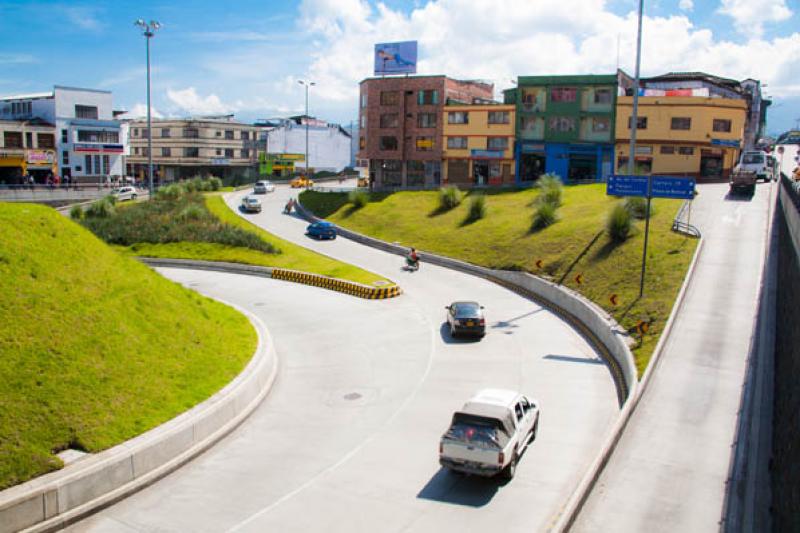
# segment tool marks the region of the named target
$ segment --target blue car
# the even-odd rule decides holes
[[[306,234],[317,239],[335,239],[337,234],[335,225],[326,221],[313,222],[308,226]]]

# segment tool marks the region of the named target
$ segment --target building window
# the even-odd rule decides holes
[[[171,136],[170,132],[171,133],[169,128],[162,128],[161,131],[161,137],[164,138],[170,138]]]
[[[26,144],[26,148],[30,149],[34,148],[33,143],[33,132],[26,132],[25,135]]]
[[[241,152],[241,158],[245,159],[249,159],[250,157],[250,150],[248,149],[242,149]]]
[[[227,140],[233,140],[234,138],[234,131],[232,130],[227,130],[226,129],[224,138]]]
[[[91,119],[98,120],[98,107],[94,106],[76,105],[75,106],[75,114],[76,118]]]
[[[190,127],[184,128],[182,137],[187,138],[199,138],[199,132],[198,128]]]
[[[487,141],[487,149],[492,150],[508,150],[508,137],[489,137]]]
[[[467,149],[468,145],[468,141],[467,137],[447,137],[447,149]]]
[[[402,161],[396,160],[384,160],[381,165],[382,169],[382,180],[384,185],[391,186],[400,186],[402,183]]]
[[[732,121],[728,119],[713,119],[713,131],[718,132],[731,132]]]
[[[143,156],[147,157],[149,154],[148,148],[144,147],[141,150]]]
[[[241,131],[241,139],[244,140],[249,140],[249,132],[247,131]]]
[[[434,138],[429,136],[421,136],[416,138],[416,151],[429,151],[433,150],[434,146]]]
[[[66,129],[62,129],[61,132],[61,142],[64,143],[68,143],[68,130]]]
[[[216,149],[215,154],[215,155],[220,156],[222,155],[222,149]]]
[[[366,108],[367,106],[368,96],[367,98],[367,93],[363,93],[362,95],[361,93],[361,108]]]
[[[670,145],[664,145],[660,146],[660,153],[666,155],[670,155],[675,153],[675,147]]]
[[[91,130],[78,130],[77,134],[78,142],[109,143],[119,143],[119,132],[115,131]]]
[[[435,105],[439,103],[438,94],[438,90],[420,90],[418,93],[418,105]]]
[[[510,121],[509,118],[510,115],[508,111],[494,111],[488,113],[488,124],[509,124]]]
[[[366,147],[366,140],[364,136],[361,136],[359,139],[359,148],[360,150],[364,150]]]
[[[556,102],[567,103],[576,101],[577,92],[577,88],[565,87],[555,87],[550,89],[550,97],[552,102]]]
[[[225,149],[225,154],[224,154],[226,158],[230,158],[229,159],[234,157],[234,149]]]
[[[677,152],[681,155],[694,155],[694,147],[679,147]]]
[[[107,154],[102,156],[102,161],[103,169],[102,174],[107,175],[109,174],[110,164],[110,158]]]
[[[425,165],[424,161],[413,160],[409,160],[407,164],[407,186],[420,186],[425,184]]]
[[[55,137],[53,134],[37,133],[37,148],[53,149],[55,146]]]
[[[596,117],[592,119],[592,132],[597,133],[604,133],[609,131],[610,127],[610,118]]]
[[[399,91],[382,91],[380,95],[380,101],[381,105],[399,105]]]
[[[139,147],[134,147],[133,150],[134,155],[138,155],[140,154],[140,150]]]
[[[380,139],[380,150],[390,151],[394,151],[398,149],[398,145],[397,138],[393,136],[381,136]]]
[[[437,124],[437,115],[434,113],[419,113],[418,115],[417,126],[420,128],[435,128]]]
[[[389,113],[385,114],[380,114],[380,128],[393,128],[399,126],[399,115],[396,113]]]
[[[162,157],[171,157],[171,148],[167,147],[162,147],[161,152]]]
[[[6,131],[4,134],[4,148],[23,148],[23,138],[21,132],[13,132]]]
[[[687,117],[673,117],[671,120],[671,130],[690,130],[691,126],[691,118]]]
[[[448,112],[448,124],[468,124],[469,120],[468,119],[468,112],[461,111],[457,112]]]
[[[611,89],[607,88],[603,88],[601,89],[596,89],[594,92],[594,104],[612,104],[612,93]]]
[[[65,166],[69,165],[69,151],[65,150],[63,151],[62,152],[62,161],[64,166]]]
[[[90,155],[85,155],[85,165],[84,174],[88,174],[86,175],[92,174],[92,156]]]
[[[222,132],[221,131],[217,131],[216,132],[215,131],[216,137],[220,137],[222,136]]]
[[[360,117],[360,128],[365,129],[366,127],[366,116],[362,114]]]
[[[646,115],[641,117],[637,117],[637,130],[642,130],[647,129],[647,119]],[[631,127],[632,121],[632,117],[628,117],[628,129],[632,128]]]
[[[563,132],[561,133],[571,132],[575,131],[575,117],[555,116],[549,118],[548,125],[549,130],[553,132]]]
[[[448,172],[447,179],[451,182],[465,182],[469,180],[469,160],[463,159],[449,159],[447,168]]]
[[[32,104],[29,100],[28,102],[12,102],[12,115],[32,115]]]
[[[199,148],[195,147],[188,147],[184,148],[184,157],[191,158],[195,158],[199,157]]]

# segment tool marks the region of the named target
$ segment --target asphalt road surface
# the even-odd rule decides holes
[[[166,276],[214,298],[241,306],[256,314],[268,326],[279,357],[279,377],[267,398],[237,430],[192,462],[139,493],[71,527],[71,531],[324,531],[328,532],[457,531],[529,531],[547,530],[593,457],[619,411],[611,373],[584,339],[556,316],[512,292],[481,279],[423,263],[420,272],[402,271],[403,258],[340,239],[318,242],[304,236],[306,222],[280,213],[287,199],[298,192],[280,186],[276,192],[263,196],[264,210],[260,215],[242,215],[280,236],[399,281],[405,292],[400,298],[380,301],[363,300],[331,291],[281,281],[220,273],[172,269],[159,270]],[[438,442],[452,415],[476,390],[488,387],[512,388],[538,398],[542,411],[538,437],[521,459],[514,479],[508,483],[449,473],[438,466]],[[481,341],[451,339],[446,330],[444,306],[457,299],[476,299],[486,307],[488,335]],[[236,207],[243,192],[227,198]]]
[[[692,222],[702,230],[705,242],[681,312],[677,319],[658,368],[604,472],[573,529],[580,532],[610,531],[619,532],[706,532],[719,530],[746,364],[757,308],[758,291],[763,264],[765,240],[772,184],[758,184],[755,197],[730,196],[727,184],[699,185],[700,194],[693,207]]]

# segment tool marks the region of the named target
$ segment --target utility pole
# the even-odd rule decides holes
[[[159,22],[152,20],[148,24],[142,19],[138,19],[134,24],[143,30],[143,34],[146,38],[146,48],[147,80],[146,84],[147,118],[148,146],[148,178],[149,198],[153,199],[153,175],[152,152],[152,129],[151,118],[150,57],[150,39],[154,36],[154,32],[158,30],[161,26]]]
[[[311,81],[305,80],[298,80],[298,84],[304,85],[305,89],[305,119],[306,123],[305,128],[305,157],[306,179],[311,179],[308,177],[309,171],[309,125],[308,102],[308,94],[309,86],[313,86],[317,84]]]

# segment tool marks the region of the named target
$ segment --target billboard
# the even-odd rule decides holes
[[[417,53],[417,41],[404,41],[406,42],[386,43],[375,44],[374,71],[375,75],[416,73]]]

